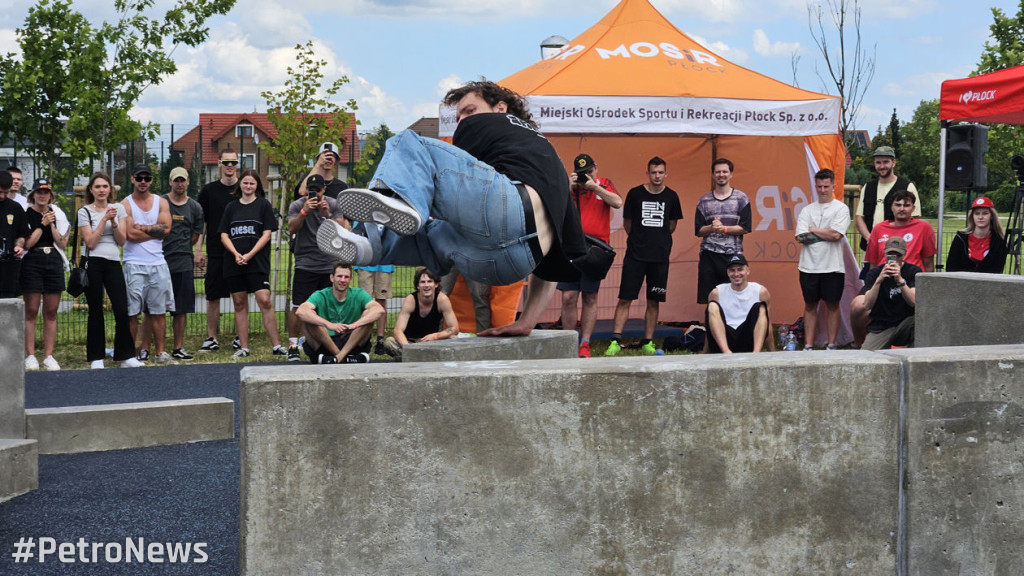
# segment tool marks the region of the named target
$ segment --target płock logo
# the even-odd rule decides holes
[[[959,99],[959,102],[963,104],[968,104],[974,102],[980,102],[995,99],[996,94],[996,90],[991,90],[987,91],[979,92],[972,91],[968,91],[962,94]]]

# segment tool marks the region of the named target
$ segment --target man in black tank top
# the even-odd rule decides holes
[[[391,356],[401,359],[402,348],[411,342],[442,340],[450,338],[458,334],[459,328],[457,319],[448,296],[440,290],[440,279],[424,267],[420,267],[415,271],[414,284],[417,290],[405,298],[394,328],[393,336],[384,341],[385,350]],[[440,328],[442,319],[446,328]]]

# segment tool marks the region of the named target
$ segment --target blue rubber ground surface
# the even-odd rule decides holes
[[[103,574],[233,575],[238,573],[239,515],[239,456],[237,434],[240,363],[152,368],[63,371],[57,373],[35,372],[26,375],[26,407],[31,408],[225,396],[236,402],[236,439],[171,446],[80,454],[39,456],[39,489],[0,505],[0,575]],[[125,563],[126,538],[137,544],[140,537],[148,543],[207,543],[203,550],[209,559],[204,563],[170,563],[165,553],[163,563]],[[121,563],[106,563],[104,548],[98,549],[98,563],[93,563],[90,549],[83,563],[77,548],[73,551],[74,563],[61,563],[56,553],[47,557],[43,564],[38,561],[39,541],[43,537],[76,544],[83,537],[86,542],[119,543],[122,551]],[[14,563],[15,544],[23,538],[36,539],[36,557],[27,562]]]

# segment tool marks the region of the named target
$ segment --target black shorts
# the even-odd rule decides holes
[[[26,294],[36,293],[41,294],[61,294],[65,288],[65,277],[64,262],[57,248],[33,248],[27,252],[22,261],[20,275],[20,284],[22,292]]]
[[[707,304],[710,292],[720,284],[730,282],[727,272],[728,262],[735,254],[724,254],[703,250],[699,254],[698,271],[697,300],[698,304]]]
[[[20,276],[21,260],[13,257],[10,257],[4,260],[0,260],[0,298],[15,298],[21,296],[20,281]]]
[[[311,342],[308,338],[303,344],[303,350],[312,364],[317,364],[317,356],[322,352],[318,349],[312,347]],[[331,336],[332,341],[340,351],[344,346],[352,332],[345,332],[344,334],[338,333]],[[349,354],[357,354],[363,352],[369,354],[371,350],[369,334],[363,343],[357,345],[351,350]]]
[[[245,275],[234,276],[224,279],[226,285],[231,294],[243,292],[251,294],[259,290],[270,290],[269,274],[247,274]]]
[[[651,301],[662,302],[666,301],[669,262],[641,262],[632,258],[627,252],[623,260],[620,287],[618,296],[619,300],[637,300],[642,283],[646,280],[647,289],[646,293],[647,299]]]
[[[330,273],[325,273],[296,269],[293,274],[292,287],[292,306],[297,307],[306,301],[314,292],[331,286]]]
[[[205,297],[207,301],[220,300],[218,299],[230,297],[230,290],[223,276],[223,256],[216,257],[207,256],[207,267],[204,281]]]
[[[194,274],[193,268],[182,272],[171,272],[170,274],[174,298],[175,307],[173,312],[170,313],[174,316],[187,314],[195,312],[195,297]]]
[[[762,308],[764,309],[767,319],[767,303],[759,302],[751,307],[744,322],[735,329],[727,324],[724,312],[716,301],[714,308],[724,326],[726,341],[731,351],[735,353],[746,352],[754,352],[754,330]],[[706,335],[708,346],[708,354],[723,352],[710,332]],[[705,311],[705,327],[710,324],[711,305]],[[770,334],[770,318],[768,318],[768,329]]]
[[[828,303],[836,303],[841,301],[845,285],[845,273],[834,272],[830,273],[807,273],[800,271],[799,277],[804,303],[815,303],[822,300]]]

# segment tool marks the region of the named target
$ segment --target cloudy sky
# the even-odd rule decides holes
[[[287,67],[294,63],[294,45],[313,39],[320,55],[328,61],[328,81],[345,74],[350,81],[342,96],[357,100],[362,131],[383,123],[398,131],[423,116],[437,116],[437,101],[450,86],[482,76],[496,81],[540,59],[539,42],[555,33],[571,39],[594,24],[616,4],[615,0],[393,0],[239,0],[230,14],[212,20],[209,42],[197,49],[179,48],[174,54],[180,71],[161,85],[149,88],[133,113],[136,118],[174,126],[178,134],[197,123],[199,112],[236,112],[267,109],[260,92],[283,88]],[[968,75],[976,66],[992,20],[990,5],[1014,15],[1019,4],[1008,0],[971,2],[944,0],[861,0],[863,44],[877,47],[877,71],[864,102],[857,126],[872,131],[888,121],[894,107],[905,122],[921,100],[937,98],[941,81]],[[653,5],[678,27],[726,59],[788,83],[794,83],[794,53],[797,57],[795,79],[800,88],[833,93],[835,89],[818,78],[824,64],[808,26],[808,0],[652,0]],[[25,0],[0,0],[0,49],[3,53],[17,51],[16,34],[33,2]],[[94,22],[115,19],[111,0],[75,0],[74,6]],[[154,12],[171,6],[171,0],[156,0]]]

